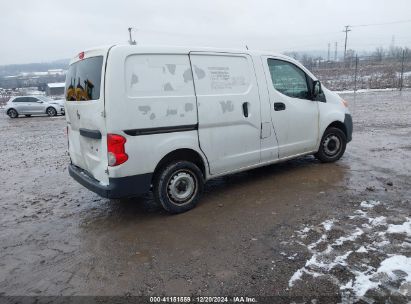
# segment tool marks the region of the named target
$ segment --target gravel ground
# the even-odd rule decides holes
[[[373,302],[406,303],[411,297],[411,91],[350,94],[344,96],[349,102],[354,121],[354,137],[342,159],[335,164],[320,164],[311,156],[214,180],[207,183],[203,199],[195,209],[185,214],[171,216],[156,208],[150,194],[131,200],[120,201],[103,199],[82,187],[69,177],[67,170],[68,159],[64,117],[38,117],[11,119],[0,113],[1,146],[0,179],[0,296],[29,295],[34,296],[57,295],[229,295],[274,296],[271,302],[298,303],[369,303]]]

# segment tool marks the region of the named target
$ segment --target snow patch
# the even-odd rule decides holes
[[[369,222],[371,225],[372,226],[385,226],[387,224],[386,221],[386,217],[382,216],[374,218],[369,218]]]
[[[371,270],[366,273],[360,272],[358,271],[354,272],[355,276],[355,280],[352,284],[352,288],[356,295],[361,297],[365,295],[368,290],[376,288],[380,286],[382,282],[377,278],[381,278],[381,274],[386,274],[391,280],[396,281],[401,281],[400,290],[403,285],[407,283],[411,283],[411,258],[400,255],[396,255],[386,259],[382,261],[380,267],[376,271]],[[399,270],[405,273],[401,280],[393,271]]]
[[[407,221],[405,222],[401,225],[394,225],[392,224],[388,226],[387,232],[389,233],[393,233],[406,234],[409,236],[411,236],[411,218],[407,218]]]
[[[344,94],[361,93],[378,92],[395,91],[399,90],[396,88],[387,88],[385,89],[360,89],[356,91],[352,90],[338,91],[334,91],[335,93],[340,94]]]
[[[357,227],[356,229],[351,235],[347,236],[343,236],[337,239],[332,246],[334,245],[339,246],[348,241],[353,241],[357,239],[357,238],[363,234],[364,234],[363,230]]]
[[[305,275],[313,277],[326,276],[340,286],[343,296],[348,295],[357,299],[369,300],[366,295],[369,290],[381,288],[381,292],[390,292],[393,285],[400,286],[397,291],[407,296],[411,289],[411,257],[404,256],[404,250],[411,246],[411,218],[407,218],[402,224],[387,224],[387,216],[380,216],[372,217],[373,208],[381,204],[377,201],[369,200],[360,203],[360,208],[366,208],[368,212],[361,210],[355,210],[353,215],[344,220],[344,227],[349,227],[343,235],[336,239],[333,238],[332,227],[339,219],[330,219],[320,223],[317,227],[305,228],[297,233],[301,240],[294,240],[299,244],[305,246],[312,255],[301,268],[294,273],[289,280],[289,287],[293,287]],[[315,241],[306,245],[302,240],[307,236],[303,234],[311,230],[316,230],[323,228],[324,233]],[[334,274],[335,267],[342,267],[354,277],[347,282]],[[393,244],[388,237],[390,233],[406,234],[406,239],[400,244]],[[372,256],[377,254],[379,258],[386,258],[376,267],[369,265]],[[354,253],[367,253],[368,255],[358,258],[357,256],[349,257]],[[385,252],[394,252],[391,255]],[[387,247],[392,249],[386,251]]]
[[[369,201],[364,201],[360,203],[360,206],[364,208],[372,208],[378,205],[380,205],[380,202],[378,201],[371,200]]]
[[[355,251],[358,253],[366,253],[369,251],[363,246],[362,246],[357,250]]]
[[[333,219],[329,220],[326,220],[326,221],[322,223],[322,225],[326,231],[330,231],[334,224],[335,220]]]

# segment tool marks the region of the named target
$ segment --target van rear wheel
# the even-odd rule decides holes
[[[318,152],[314,156],[322,162],[326,163],[330,162],[334,162],[340,159],[344,153],[346,148],[347,140],[345,133],[341,129],[333,127],[329,127],[325,132],[321,140],[320,146]]]
[[[154,192],[154,196],[157,203],[161,204],[166,211],[173,214],[185,212],[195,207],[197,204],[203,191],[204,185],[204,179],[201,170],[193,163],[186,161],[175,161],[164,167],[157,173],[153,184]]]

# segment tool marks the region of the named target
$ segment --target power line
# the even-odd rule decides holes
[[[411,19],[408,20],[396,21],[380,23],[366,24],[358,25],[354,25],[350,27],[361,27],[376,26],[385,25],[396,24],[407,23],[411,22]]]

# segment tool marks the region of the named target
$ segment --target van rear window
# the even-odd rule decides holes
[[[72,64],[70,66],[66,76],[66,100],[71,101],[75,101],[96,100],[100,98],[101,73],[102,73],[103,56],[98,56],[85,59]]]

